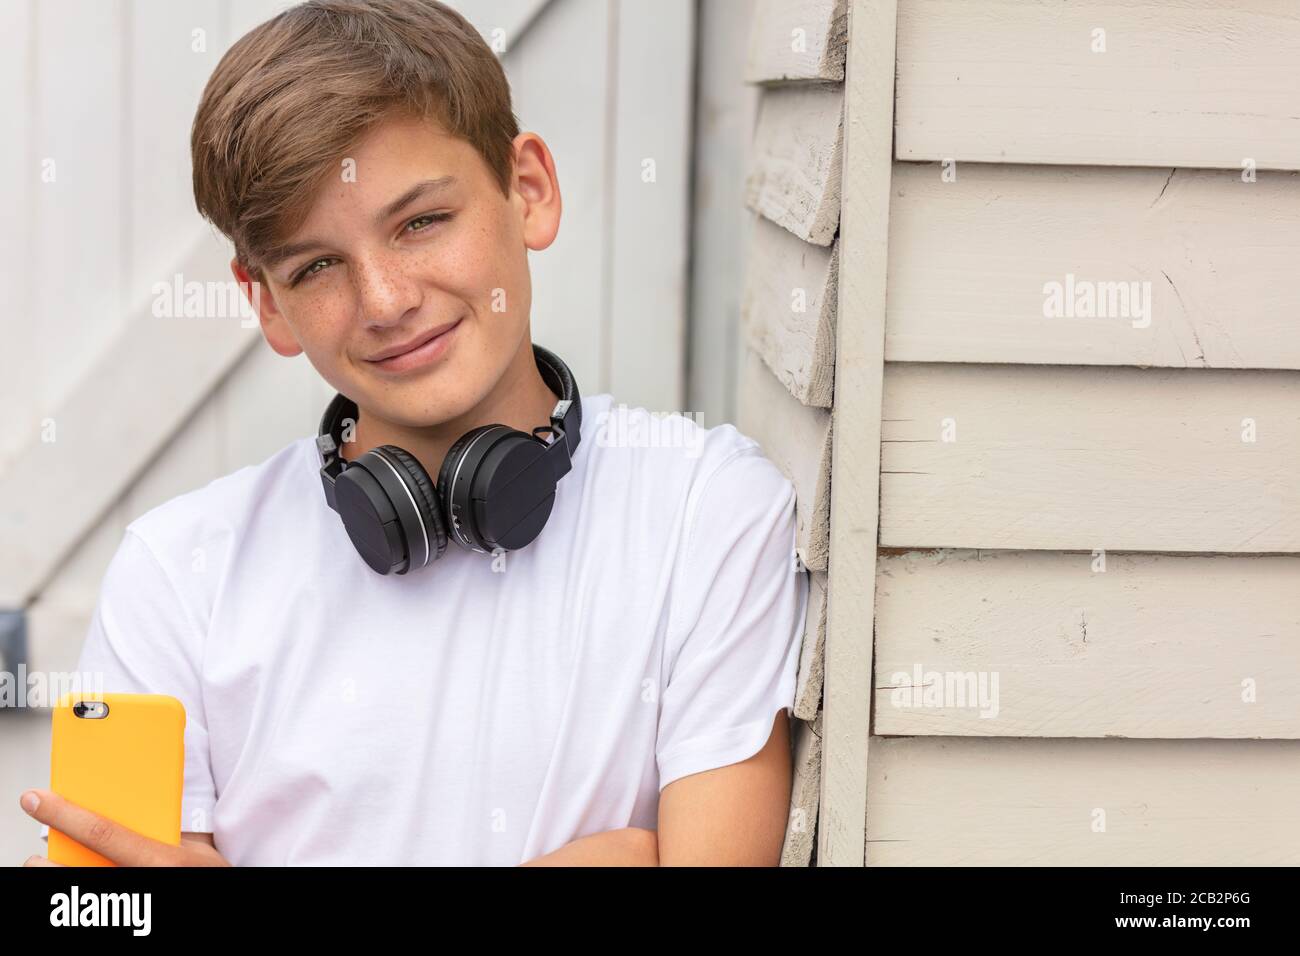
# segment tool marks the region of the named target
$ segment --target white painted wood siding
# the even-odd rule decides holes
[[[1300,8],[1291,0],[1112,0],[1025,2],[1018,0],[900,0],[898,34],[897,158],[905,160],[934,160],[1241,169],[1248,159],[1259,169],[1300,169],[1300,113],[1294,106],[1300,84]]]

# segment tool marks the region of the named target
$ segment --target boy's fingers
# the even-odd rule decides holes
[[[104,817],[75,804],[48,790],[26,791],[20,802],[25,810],[34,818],[121,866],[150,866],[162,861],[159,849],[168,850],[167,845],[143,836]],[[30,797],[33,793],[40,801],[33,812],[30,808]]]
[[[25,867],[62,867],[66,865],[55,863],[47,858],[35,855],[30,857],[23,865]]]

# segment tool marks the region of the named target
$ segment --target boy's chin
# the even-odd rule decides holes
[[[386,379],[367,381],[354,397],[363,415],[367,412],[392,424],[413,428],[421,428],[437,425],[462,415],[472,407],[472,402],[464,403],[447,394],[447,389],[439,385],[429,377],[412,375],[401,381]]]

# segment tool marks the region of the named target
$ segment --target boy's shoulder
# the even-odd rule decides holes
[[[599,449],[602,466],[630,477],[647,478],[662,484],[660,490],[667,493],[678,482],[681,491],[698,498],[707,488],[714,494],[767,498],[784,495],[793,488],[785,474],[768,458],[758,442],[729,422],[706,426],[698,413],[657,413],[640,406],[616,402],[611,396],[601,395],[590,435]]]
[[[728,458],[745,453],[761,453],[758,443],[727,422],[706,427],[701,414],[681,411],[661,412],[617,400],[606,392],[589,403],[584,400],[584,413],[593,412],[590,428],[585,420],[582,433],[600,449],[619,454],[602,454],[603,459],[627,462],[640,469],[667,468],[697,475],[710,472]]]
[[[127,524],[127,530],[145,540],[155,552],[188,555],[193,548],[202,547],[204,542],[232,535],[251,521],[261,509],[273,508],[301,497],[308,488],[312,465],[306,456],[315,454],[315,444],[311,436],[303,436],[292,440],[259,463],[247,465],[213,479],[201,486],[175,496],[151,508]]]

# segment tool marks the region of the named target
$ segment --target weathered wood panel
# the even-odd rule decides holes
[[[804,720],[811,720],[820,710],[824,676],[824,655],[827,612],[827,572],[813,571],[808,573],[809,598],[802,644],[795,699],[794,715]]]
[[[1300,556],[1196,556],[943,550],[881,555],[877,580],[875,733],[882,735],[954,735],[1030,737],[1300,738]]]
[[[898,28],[897,156],[901,159],[1074,164],[1179,166],[1241,169],[1248,159],[1261,169],[1300,169],[1300,111],[1296,108],[1300,77],[1300,8],[1291,0],[1141,0],[1079,3],[1055,0],[1030,4],[1014,0],[905,0],[900,6]]]
[[[821,778],[821,716],[819,712],[812,721],[793,720],[793,777],[789,817],[780,866],[809,867],[814,847]]]
[[[753,150],[753,164],[746,181],[746,205],[806,241],[825,246],[832,242],[839,220],[844,86],[840,84],[804,84],[766,89],[761,100]]]
[[[1285,371],[1149,370],[1126,368],[890,364],[886,369],[883,414],[880,544],[890,548],[950,547],[1020,549],[1265,553],[1300,551],[1300,374]]]
[[[743,364],[737,423],[739,430],[759,443],[765,453],[794,484],[797,497],[797,549],[801,560],[810,570],[823,571],[827,569],[830,501],[831,414],[826,410],[804,406],[788,393],[752,350],[747,350]]]
[[[744,75],[747,82],[757,83],[806,80],[843,81],[844,73],[848,20],[846,0],[756,0],[749,40],[749,53]]]
[[[846,265],[840,280],[836,328],[835,431],[832,495],[835,519],[831,533],[835,555],[828,577],[828,616],[825,663],[822,791],[817,853],[819,866],[863,865],[873,642],[874,589],[879,511],[881,415],[895,66],[896,0],[853,0],[846,79],[844,204],[839,253]]]
[[[755,217],[740,317],[748,344],[761,355],[770,370],[802,404],[829,408],[833,402],[835,320],[838,295],[838,257],[836,245],[828,248],[807,243],[761,216]]]
[[[1295,806],[1300,805],[1300,741],[1049,740],[917,737],[871,739],[867,863],[877,865],[1181,865],[1300,865],[1300,841],[1296,840]]]
[[[956,181],[945,181],[942,165],[899,163],[894,170],[886,357],[893,361],[994,362],[1236,368],[1300,368],[1300,300],[1294,280],[1300,259],[1300,174],[1268,172],[1245,184],[1235,172],[1176,169],[1114,169],[966,164],[955,168]]]

